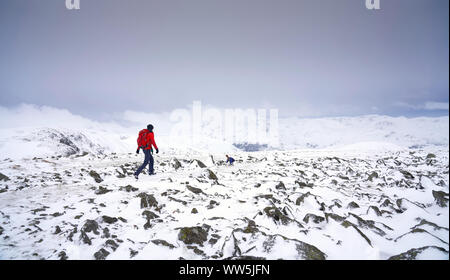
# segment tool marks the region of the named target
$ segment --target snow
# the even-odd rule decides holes
[[[432,118],[395,118],[383,116],[368,116],[345,118],[302,119],[292,118],[280,120],[281,147],[257,152],[243,152],[224,140],[204,137],[194,146],[181,139],[170,139],[170,124],[166,115],[125,112],[117,122],[100,123],[55,108],[24,105],[15,109],[0,108],[0,172],[10,180],[0,179],[0,259],[60,259],[62,251],[68,259],[92,259],[101,248],[108,251],[107,259],[219,259],[249,256],[271,259],[303,259],[312,258],[302,248],[306,244],[315,248],[327,259],[387,259],[414,249],[425,248],[417,254],[416,259],[448,259],[449,243],[449,172],[448,117]],[[141,174],[137,182],[131,175],[144,158],[142,154],[135,154],[137,133],[143,124],[135,122],[144,116],[151,118],[154,124],[164,124],[155,136],[161,153],[154,155],[156,175]],[[204,227],[208,237],[202,244],[185,244],[178,236],[181,227]],[[139,193],[153,194],[159,206],[142,208]],[[89,220],[97,221],[99,234],[85,232],[91,244],[83,236],[83,225]],[[146,220],[143,211],[150,211],[159,216],[150,220],[150,228],[145,228]],[[439,206],[433,192],[444,194],[448,205]],[[225,152],[237,159],[233,166],[223,164]],[[277,218],[265,213],[271,206],[283,215]],[[88,174],[93,169],[104,180],[98,183]],[[109,224],[103,220],[103,215],[119,219]],[[209,178],[207,168],[218,177],[217,181]],[[195,194],[187,186],[201,189],[203,193]],[[100,187],[108,189],[108,193],[96,194]],[[315,215],[319,219],[316,223],[312,217],[305,221],[306,215]],[[175,158],[182,164],[180,168],[174,169]],[[129,185],[139,190],[130,192],[124,188]],[[351,202],[358,203],[358,208],[347,207]],[[282,181],[285,189],[276,187]],[[113,249],[111,241],[119,246]],[[194,207],[199,213],[191,213]]]

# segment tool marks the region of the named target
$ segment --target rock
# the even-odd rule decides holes
[[[196,226],[198,227],[187,227],[181,228],[178,235],[178,239],[186,244],[197,244],[202,245],[207,239],[208,233],[201,227]]]
[[[89,237],[83,230],[80,235],[80,238],[85,244],[92,245],[91,239]]]
[[[374,178],[379,178],[378,173],[374,171],[369,175],[368,179],[369,181],[373,181]]]
[[[251,233],[253,234],[259,232],[259,230],[256,225],[256,223],[252,220],[248,220],[248,224],[243,230],[244,233]]]
[[[262,186],[260,185],[262,184],[258,183],[253,186],[256,188],[258,188]]]
[[[303,259],[308,260],[325,260],[326,258],[326,254],[321,251],[316,247],[312,245],[308,244],[304,242],[299,241],[296,245],[296,249],[299,255],[303,257]]]
[[[160,245],[168,247],[171,249],[174,249],[175,247],[175,246],[164,240],[158,239],[154,239],[156,240],[152,240],[150,241],[156,245]]]
[[[436,158],[436,155],[432,153],[428,153],[430,154],[427,154],[426,158],[429,159]]]
[[[120,187],[119,191],[120,190],[125,190],[127,192],[133,192],[138,191],[138,188],[136,188],[130,185],[126,185],[128,186]]]
[[[293,220],[283,214],[279,209],[273,206],[270,207],[266,207],[264,210],[264,213],[269,217],[273,219],[276,223],[279,222],[284,225],[290,224],[289,223]]]
[[[436,203],[441,207],[447,207],[447,204],[449,200],[449,194],[442,191],[434,191],[433,189],[432,194],[434,198]]]
[[[61,228],[58,226],[56,226],[55,229],[54,234],[58,234],[61,233]],[[0,236],[1,234],[1,229],[0,231]]]
[[[303,194],[298,198],[297,199],[295,203],[296,205],[300,205],[305,201],[303,200],[309,196],[313,196],[315,197],[314,195],[309,192],[305,193],[307,194]]]
[[[114,217],[110,217],[105,215],[102,216],[102,221],[106,223],[110,224],[114,223],[118,221],[118,219]]]
[[[51,216],[56,217],[61,216],[65,213],[63,213],[56,212],[50,215]]]
[[[216,180],[217,181],[218,179],[215,173],[209,169],[207,169],[208,174],[208,178],[212,180]]]
[[[60,251],[58,255],[59,259],[62,260],[67,260],[68,258],[68,257],[65,251]]]
[[[372,230],[375,233],[381,236],[385,236],[386,234],[385,232],[376,226],[375,227],[375,222],[371,220],[365,220],[360,217],[359,216],[352,213],[349,213],[349,215],[353,216],[358,221],[358,225],[363,228]],[[387,227],[387,228],[392,230],[391,228]]]
[[[95,191],[95,194],[100,195],[105,194],[112,191],[113,190],[110,190],[104,187],[100,186],[99,185],[99,189]]]
[[[89,174],[93,179],[94,177],[95,182],[97,183],[101,183],[103,180],[97,172],[93,170],[92,169],[89,173]]]
[[[207,205],[207,209],[211,209],[215,207],[217,205],[219,205],[219,203],[213,200],[210,200],[210,202],[208,206]]]
[[[275,187],[277,190],[286,190],[286,188],[283,182],[280,181]]]
[[[108,228],[104,228],[103,231],[103,235],[100,237],[105,238],[109,238],[111,236]]]
[[[189,185],[186,185],[186,188],[190,191],[196,194],[198,194],[203,193],[204,195],[203,191],[199,188],[193,187]]]
[[[379,206],[382,207],[392,207],[393,205],[393,204],[389,199],[385,199],[385,201]]]
[[[221,236],[217,234],[212,234],[212,236],[209,240],[208,243],[212,245],[216,244],[218,240],[219,240]]]
[[[176,170],[182,167],[181,163],[177,160],[179,159],[173,158],[172,161],[171,165],[173,165],[171,166],[175,168],[175,170]]]
[[[296,180],[295,183],[296,184],[301,188],[307,187],[312,188],[313,188],[313,184],[308,184],[301,181]]]
[[[142,214],[146,219],[147,220],[145,224],[144,225],[144,229],[147,229],[152,227],[152,224],[149,222],[153,219],[159,218],[159,216],[151,211],[147,210],[145,210]]]
[[[425,225],[433,227],[433,229],[434,231],[439,230],[443,230],[448,232],[449,230],[448,228],[444,227],[442,227],[432,222],[428,221],[425,219],[420,218],[416,218],[417,221],[421,221],[420,222],[410,229],[414,229],[413,230],[420,227],[421,226]]]
[[[148,210],[144,210],[146,211],[143,211],[142,215],[145,216],[146,219],[149,220],[157,218],[159,218],[159,216],[153,212]]]
[[[77,227],[74,227],[74,228],[69,234],[67,238],[69,240],[73,242],[73,238],[74,234],[78,232]]]
[[[336,214],[332,213],[325,213],[325,218],[327,222],[329,222],[329,218],[330,218],[338,222],[342,222],[346,219],[345,218]]]
[[[318,224],[325,221],[325,218],[323,217],[318,216],[310,213],[306,214],[303,220],[305,223],[309,223],[310,218],[314,223]]]
[[[344,228],[352,227],[366,240],[371,247],[372,247],[370,239],[355,225],[352,223],[346,220],[344,220],[341,224]]]
[[[259,195],[254,197],[257,199],[263,198],[271,201],[276,204],[278,204],[282,202],[276,198],[274,198],[272,194],[267,194],[263,195]]]
[[[105,246],[110,248],[114,251],[120,246],[114,241],[115,240],[110,239],[105,242]]]
[[[185,246],[189,249],[192,249],[193,250],[195,254],[200,255],[204,257],[206,257],[206,254],[204,253],[205,252],[197,248],[197,246]]]
[[[206,168],[206,165],[202,162],[199,160],[195,160],[200,168]]]
[[[369,206],[366,212],[366,214],[369,214],[370,210],[373,210],[377,216],[382,216],[382,212],[380,211],[378,207],[374,206],[370,206],[370,208]]]
[[[412,179],[410,180],[414,179],[414,176],[410,173],[409,172],[404,170],[400,170],[400,171],[406,179]]]
[[[2,173],[0,173],[0,181],[9,181],[10,179],[10,178]]]
[[[129,248],[130,254],[130,258],[132,258],[139,253],[137,252],[139,251],[132,250],[134,249]]]
[[[92,232],[97,235],[99,234],[98,230],[99,228],[98,223],[94,220],[86,220],[86,221],[81,230],[81,231],[86,233],[87,232]]]
[[[198,213],[198,210],[196,208],[192,208],[191,213],[196,214]]]
[[[105,260],[106,258],[110,253],[106,250],[102,248],[103,249],[101,249],[94,254],[95,259],[98,260]]]
[[[173,201],[178,202],[184,205],[187,205],[187,202],[182,200],[177,199],[171,196],[168,196],[168,199]]]
[[[359,208],[360,206],[355,202],[354,201],[350,202],[347,206],[347,208],[353,209],[355,208]]]
[[[143,208],[151,207],[155,207],[155,209],[158,205],[158,203],[156,200],[153,195],[150,195],[146,193],[141,193],[136,197],[140,197],[141,199],[140,207]]]
[[[449,252],[443,248],[435,246],[424,246],[426,247],[417,248],[413,248],[403,253],[390,257],[388,260],[415,260],[419,254],[420,254],[427,250],[431,250],[434,249],[439,251],[447,255],[447,259],[448,257]]]
[[[242,255],[238,256],[225,258],[225,260],[256,260],[254,261],[259,260],[266,260],[266,258],[262,257],[251,256],[247,255]]]

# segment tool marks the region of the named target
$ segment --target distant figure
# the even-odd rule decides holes
[[[234,158],[230,157],[227,155],[226,154],[227,159],[226,163],[230,163],[228,164],[233,165],[233,162],[236,160]]]
[[[144,129],[139,132],[139,136],[137,140],[138,146],[136,153],[138,154],[140,149],[142,149],[144,153],[145,157],[143,164],[137,170],[134,175],[137,180],[139,175],[148,163],[149,165],[149,175],[154,175],[154,160],[152,155],[153,151],[152,146],[155,147],[156,153],[160,153],[154,139],[153,125],[149,124],[146,129]]]

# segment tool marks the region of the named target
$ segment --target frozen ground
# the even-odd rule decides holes
[[[231,144],[204,137],[198,146],[187,146],[181,138],[178,142],[169,140],[167,118],[147,115],[156,126],[156,139],[161,151],[155,158],[156,176],[141,175],[137,182],[132,175],[144,157],[134,153],[137,134],[142,125],[134,121],[144,117],[129,112],[124,116],[129,125],[96,122],[73,115],[67,111],[44,107],[23,106],[14,110],[0,108],[0,259],[237,259],[241,258],[300,259],[449,259],[449,117],[408,119],[382,116],[368,116],[349,118],[305,119],[280,119],[280,148],[255,152],[242,152]],[[237,160],[234,166],[224,165],[224,153],[231,153]]]
[[[0,164],[2,175],[0,183],[0,259],[201,259],[249,258],[284,259],[448,259],[449,226],[448,189],[449,183],[448,148],[434,147],[413,150],[382,146],[377,150],[374,142],[369,145],[356,145],[345,149],[278,151],[236,154],[237,161],[233,167],[224,165],[222,155],[187,152],[176,154],[162,152],[155,156],[157,176],[142,174],[137,182],[131,175],[142,159],[142,154],[76,154],[68,156],[39,157],[17,160],[4,159]]]

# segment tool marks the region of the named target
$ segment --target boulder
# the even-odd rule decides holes
[[[0,174],[0,181],[8,181],[11,179],[9,177],[1,173]]]
[[[215,173],[209,169],[207,169],[208,174],[208,178],[212,180],[218,180],[218,179]]]
[[[202,245],[207,239],[208,234],[207,231],[202,228],[203,227],[187,227],[181,228],[178,235],[178,239],[186,244],[197,244]]]
[[[98,260],[105,260],[106,258],[110,253],[106,250],[102,248],[103,249],[101,249],[94,254],[95,259]]]
[[[150,195],[146,193],[140,193],[140,194],[136,196],[142,199],[141,200],[140,207],[143,208],[152,207],[156,207],[158,206],[158,202],[157,201],[154,197],[153,195]]]
[[[309,213],[307,214],[306,214],[303,220],[305,223],[309,223],[310,219],[313,223],[318,224],[325,221],[325,218],[320,216],[318,216],[314,214]]]
[[[118,221],[118,219],[114,217],[111,217],[104,215],[101,217],[103,222],[110,224],[114,223]]]
[[[113,190],[110,190],[104,187],[100,186],[99,185],[99,189],[95,191],[95,194],[100,195],[105,194],[112,191]]]
[[[277,190],[286,190],[286,188],[283,182],[280,181],[275,187]]]
[[[98,223],[94,220],[86,220],[86,221],[81,230],[81,231],[86,233],[88,232],[92,232],[97,235],[99,234],[98,230],[99,228]]]
[[[178,159],[174,158],[173,157],[171,164],[172,168],[173,166],[175,170],[176,170],[182,167],[182,166]]]
[[[94,179],[96,183],[101,183],[103,180],[97,172],[93,170],[92,169],[89,173],[90,176]]]
[[[138,191],[138,188],[136,188],[130,185],[126,185],[128,186],[119,187],[121,188],[118,190],[123,190],[127,192],[133,192]]]
[[[199,194],[202,193],[204,194],[202,190],[199,188],[193,187],[189,185],[186,185],[186,187],[187,189],[195,194]]]
[[[433,189],[432,194],[434,198],[436,203],[441,207],[447,207],[447,204],[449,200],[449,194],[442,191],[434,191]]]

